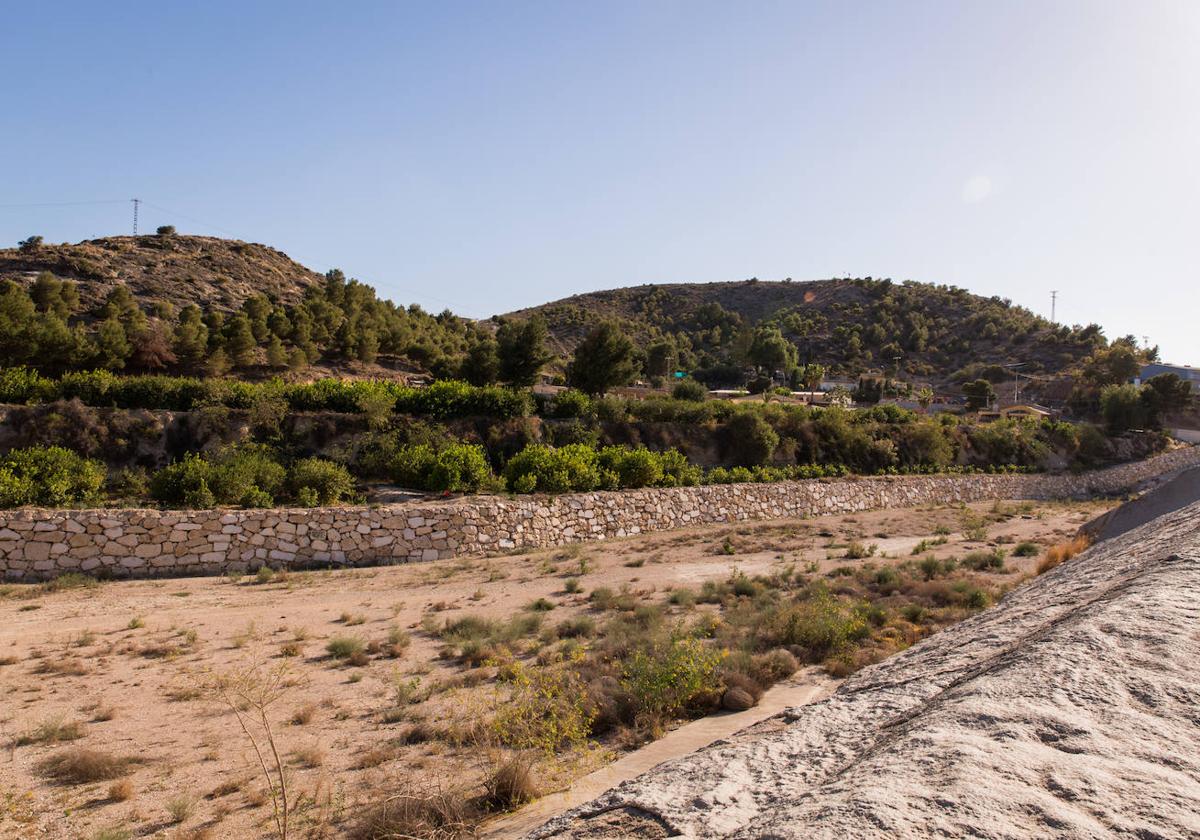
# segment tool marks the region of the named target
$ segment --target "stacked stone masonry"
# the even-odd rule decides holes
[[[42,580],[70,571],[119,577],[213,574],[253,570],[264,565],[280,568],[382,565],[466,555],[494,554],[518,548],[553,546],[698,525],[1001,499],[1083,498],[1123,493],[1152,478],[1200,464],[1200,447],[1187,447],[1141,461],[1077,475],[990,475],[871,477],[521,497],[477,496],[442,502],[408,503],[393,506],[234,510],[165,511],[138,509],[68,510],[24,509],[0,512],[0,576],[10,580]]]

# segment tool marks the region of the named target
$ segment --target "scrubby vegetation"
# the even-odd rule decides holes
[[[485,324],[396,306],[335,269],[319,276],[260,246],[163,233],[57,247],[32,236],[18,249],[1,253],[0,314],[0,402],[14,406],[6,418],[9,454],[0,465],[0,506],[158,503],[170,506],[328,504],[369,496],[377,481],[428,492],[557,492],[881,474],[1086,468],[1151,453],[1165,443],[1153,429],[1191,400],[1187,383],[1161,376],[1139,388],[1124,384],[1154,352],[1126,338],[1108,343],[1098,328],[1057,327],[1004,300],[979,298],[959,289],[875,280],[722,284],[600,292]],[[884,405],[852,411],[773,401],[776,391],[817,387],[829,372],[849,377],[879,367],[883,374],[861,377],[856,394],[864,406],[901,390],[927,409],[934,392],[913,389],[912,376],[961,385],[979,408],[1008,373],[1003,361],[1019,350],[1026,374],[1074,367],[1080,372],[1070,404],[1104,425],[1028,420],[987,422]],[[251,266],[273,280],[196,302],[181,280],[188,271],[248,271]],[[635,399],[606,394],[637,377],[675,382],[671,394]],[[703,384],[743,386],[764,398],[753,404],[708,399]],[[532,392],[545,372],[573,386],[552,394]],[[313,364],[358,370],[358,377],[313,376]],[[436,377],[430,384],[404,384],[413,372]],[[573,350],[569,362],[548,347]]]
[[[252,444],[228,449],[209,457],[191,454],[157,472],[150,481],[149,490],[151,498],[169,506],[203,508],[219,505],[240,505],[248,507],[269,507],[282,500],[293,500],[308,506],[333,504],[351,497],[355,483],[344,466],[316,458],[300,459],[286,468],[277,461],[269,448]]]
[[[68,505],[100,500],[192,507],[213,505],[332,504],[360,497],[373,481],[433,492],[560,492],[832,477],[844,475],[1039,470],[1049,462],[1089,468],[1115,460],[1113,439],[1094,426],[1018,418],[982,424],[947,414],[932,417],[890,405],[854,410],[769,402],[747,404],[669,398],[593,397],[572,389],[536,399],[530,392],[447,380],[420,389],[385,381],[327,379],[297,384],[154,376],[120,376],[101,370],[47,378],[25,367],[0,371],[0,400],[30,405],[11,409],[8,420],[16,446],[0,465],[0,505]],[[1163,445],[1162,437],[1147,433],[1135,439],[1144,455]]]
[[[1029,546],[1053,546],[1056,534],[1103,508],[1097,505],[1004,503],[706,527],[626,541],[369,570],[271,572],[149,585],[102,582],[73,573],[49,584],[0,586],[0,606],[20,617],[20,638],[0,666],[17,691],[39,692],[39,710],[14,721],[10,733],[20,785],[53,793],[72,830],[84,837],[120,818],[134,833],[179,820],[236,837],[248,830],[288,835],[433,837],[475,830],[479,823],[568,782],[686,721],[718,711],[750,709],[773,686],[808,667],[843,676],[996,602],[1040,562]],[[212,780],[197,792],[181,794],[156,784],[161,766]],[[135,713],[121,704],[119,691],[132,679],[150,687]],[[118,746],[141,733],[154,742],[134,761]],[[58,622],[65,606],[86,626],[64,635]],[[240,453],[244,475],[263,471],[254,450]],[[884,540],[905,542],[898,556],[880,547]],[[333,768],[344,787],[324,787]],[[43,606],[35,616],[17,610]]]
[[[793,384],[802,385],[809,356],[831,374],[854,378],[867,369],[922,377],[943,383],[975,380],[991,365],[1005,377],[1004,363],[1026,361],[1025,373],[1056,372],[1072,366],[1106,343],[1099,326],[1060,327],[1005,299],[981,297],[954,287],[866,278],[795,283],[757,281],[626,288],[583,294],[515,314],[535,313],[544,317],[554,338],[572,348],[605,321],[618,321],[645,352],[644,374],[649,377],[662,376],[678,365],[712,386],[743,386],[746,365],[796,372]]]

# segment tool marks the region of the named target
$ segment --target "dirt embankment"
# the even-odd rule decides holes
[[[1200,502],[1193,502],[1092,548],[1010,595],[1003,603],[851,678],[827,701],[785,712],[692,755],[672,761],[545,825],[532,838],[683,837],[1102,837],[1200,838],[1200,671],[1200,607]]]

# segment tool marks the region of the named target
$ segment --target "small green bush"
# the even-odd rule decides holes
[[[458,492],[476,491],[492,482],[492,473],[484,451],[481,446],[461,443],[440,444],[436,447],[427,443],[419,443],[400,446],[389,459],[387,469],[391,478],[403,486],[424,490]]]
[[[332,657],[338,659],[348,659],[355,655],[364,653],[366,645],[363,639],[357,636],[335,636],[330,639],[326,646],[327,653]]]
[[[151,497],[165,504],[196,508],[212,507],[217,504],[253,507],[271,507],[284,486],[286,471],[265,447],[251,445],[227,449],[210,460],[193,453],[155,473],[149,484]]]
[[[996,549],[989,551],[972,551],[962,558],[962,565],[977,571],[1003,571],[1005,567],[1004,560],[1005,555],[1002,549]]]
[[[631,696],[636,713],[660,721],[681,715],[702,693],[715,691],[718,683],[715,676],[724,654],[698,639],[676,633],[665,639],[654,641],[636,650],[624,664],[622,684]]]
[[[79,504],[95,500],[106,476],[104,466],[99,462],[83,458],[76,453],[58,446],[34,446],[22,449],[14,449],[0,459],[0,506],[7,507],[34,505],[57,507]]]
[[[294,495],[299,501],[302,493],[305,502],[316,500],[314,504],[325,505],[334,504],[351,495],[354,489],[354,481],[349,472],[342,465],[320,458],[306,458],[294,463],[289,471],[288,483]]]
[[[829,655],[840,653],[853,644],[867,637],[869,633],[869,626],[861,611],[854,605],[836,598],[823,587],[811,592],[810,597],[780,611],[773,619],[774,629],[780,644],[800,646],[808,650],[813,661],[818,661]]]
[[[524,493],[537,491],[549,493],[662,486],[678,486],[699,484],[703,471],[689,463],[684,455],[675,450],[657,452],[641,447],[608,446],[598,451],[584,444],[571,444],[557,448],[541,444],[533,444],[520,451],[509,460],[504,472],[508,488],[513,492]]]
[[[694,402],[703,402],[707,396],[707,388],[701,383],[695,380],[685,380],[675,384],[671,391],[671,397],[676,400]]]

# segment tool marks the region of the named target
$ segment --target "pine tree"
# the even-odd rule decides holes
[[[35,306],[24,288],[11,281],[4,281],[0,286],[0,362],[7,366],[21,365],[33,357],[29,332],[36,313]]]
[[[534,385],[542,368],[553,358],[545,346],[548,333],[545,321],[539,314],[521,321],[505,321],[497,331],[497,340],[501,380],[518,387],[528,387]]]
[[[569,366],[567,375],[569,384],[589,394],[601,394],[611,387],[627,384],[636,374],[635,351],[634,344],[614,322],[604,322],[596,328],[577,346],[573,360]]]
[[[178,323],[175,328],[173,349],[180,363],[186,366],[195,367],[201,364],[207,354],[209,331],[202,319],[200,308],[192,304],[184,308],[180,314]]]
[[[96,340],[96,362],[99,366],[113,370],[123,369],[132,349],[126,331],[118,316],[114,313],[104,320],[97,331]]]
[[[148,371],[161,369],[177,362],[177,357],[172,351],[169,342],[160,322],[154,322],[132,340],[132,353],[130,359],[135,368]]]
[[[249,298],[243,303],[242,310],[247,316],[254,339],[259,344],[265,343],[270,332],[268,318],[272,310],[272,305],[265,295],[259,294]]]
[[[223,349],[219,348],[210,353],[204,365],[206,374],[212,377],[222,377],[230,371],[231,365],[228,356]]]
[[[288,355],[288,367],[292,370],[300,370],[304,368],[309,364],[309,360],[304,350],[299,347],[294,347]]]
[[[500,362],[498,352],[498,345],[495,339],[489,336],[485,336],[474,342],[469,348],[462,362],[459,373],[459,377],[474,385],[481,386],[494,384],[499,376]]]
[[[65,321],[78,309],[79,298],[76,286],[73,282],[60,280],[49,271],[44,271],[39,274],[30,288],[29,293],[39,312],[52,312]]]
[[[267,363],[270,367],[278,369],[288,366],[288,354],[282,342],[278,336],[273,334],[269,339],[266,350]]]
[[[225,328],[226,342],[225,348],[233,365],[237,367],[245,367],[254,363],[254,351],[257,346],[249,319],[244,312],[238,312],[229,321]]]
[[[378,335],[374,329],[368,327],[361,330],[357,337],[355,352],[356,357],[362,362],[369,364],[374,363],[378,355],[379,343]]]

